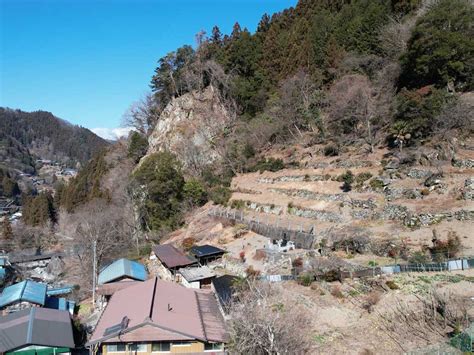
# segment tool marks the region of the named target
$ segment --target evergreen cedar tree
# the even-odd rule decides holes
[[[23,222],[28,225],[33,226],[39,226],[43,227],[48,225],[49,223],[54,224],[56,221],[56,210],[53,203],[53,198],[50,192],[43,192],[35,196],[25,196],[23,203],[22,218]]]
[[[146,202],[142,204],[140,214],[143,227],[153,230],[157,230],[169,228],[172,229],[177,227],[180,223],[181,202],[183,201],[183,189],[185,185],[185,181],[181,171],[181,167],[175,156],[168,152],[158,152],[147,157],[133,174],[132,181],[135,190],[143,190],[143,193],[146,197]]]
[[[421,0],[387,0],[381,1],[359,0],[352,1],[302,0],[294,7],[275,14],[271,18],[265,14],[259,24],[256,33],[252,35],[246,28],[242,29],[238,23],[234,25],[231,35],[223,37],[218,27],[214,27],[209,39],[198,50],[205,52],[205,58],[217,61],[232,78],[232,95],[238,104],[240,116],[243,120],[250,120],[265,109],[281,82],[303,68],[317,84],[326,87],[334,78],[335,69],[349,52],[364,55],[385,56],[379,37],[381,29],[386,25],[390,17],[411,16],[420,4]],[[401,60],[403,70],[400,79],[400,88],[415,89],[428,85],[443,87],[451,80],[462,90],[472,89],[473,82],[474,32],[472,25],[473,7],[468,0],[441,0],[419,19],[408,45],[408,50]],[[163,108],[173,97],[183,94],[187,90],[184,80],[184,70],[197,60],[198,54],[189,46],[184,46],[160,59],[151,83],[158,105]]]

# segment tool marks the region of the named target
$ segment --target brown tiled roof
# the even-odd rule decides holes
[[[197,260],[188,256],[170,244],[162,244],[154,247],[153,251],[157,257],[166,267],[170,268],[183,267],[189,265],[197,263]]]
[[[121,323],[125,316],[129,319],[127,327],[120,332],[120,341],[155,341],[188,340],[195,339],[205,341],[224,342],[226,338],[225,323],[218,309],[217,302],[210,291],[194,289],[189,289],[177,284],[155,278],[115,292],[100,319],[90,341],[91,344],[101,342],[113,342],[118,340],[119,332],[104,335],[107,329]]]

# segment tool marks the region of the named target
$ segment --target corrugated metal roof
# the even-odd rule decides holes
[[[191,249],[191,253],[197,257],[211,256],[212,255],[223,254],[227,251],[224,250],[211,245],[203,245],[201,246],[193,246]]]
[[[67,286],[65,286],[53,288],[47,288],[47,296],[55,296],[68,294],[72,292],[73,290],[73,286],[69,285]]]
[[[186,288],[175,283],[159,280],[155,278],[137,284],[116,292],[111,298],[100,319],[88,344],[101,343],[105,341],[116,341],[117,333],[121,332],[119,341],[124,341],[124,337],[128,337],[126,341],[143,341],[143,333],[139,332],[139,328],[150,325],[177,334],[159,334],[155,331],[152,338],[146,339],[152,341],[165,341],[182,339],[183,335],[189,338],[208,341],[224,342],[227,337],[224,320],[219,312],[217,304],[212,292],[203,290]],[[126,316],[129,320],[128,327],[118,332],[106,335],[108,329],[121,323]],[[177,335],[181,336],[174,339],[169,337]],[[207,294],[208,296],[203,295],[199,293]]]
[[[24,301],[40,305],[45,305],[47,285],[29,280],[26,280],[19,283],[10,286],[5,288],[0,298],[0,308],[7,306],[11,304]]]
[[[188,282],[199,281],[197,280],[202,280],[214,277],[215,275],[209,267],[205,266],[201,267],[194,267],[179,269],[178,271]]]
[[[35,345],[51,347],[62,347],[73,348],[75,347],[70,317],[68,312],[42,308],[34,307],[16,312],[0,317],[0,351],[1,353],[31,345]]]
[[[169,268],[182,267],[190,265],[197,263],[197,260],[188,256],[170,244],[164,244],[155,246],[153,250],[158,259]]]
[[[98,282],[99,284],[103,284],[117,280],[121,278],[126,277],[137,280],[142,281],[146,280],[148,276],[145,266],[137,262],[126,259],[119,259],[114,262],[102,270],[99,275]]]

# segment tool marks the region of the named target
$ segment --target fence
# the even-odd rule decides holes
[[[312,249],[316,239],[316,235],[314,233],[313,235],[314,225],[311,232],[305,232],[302,225],[298,225],[286,220],[279,219],[273,224],[267,216],[266,222],[258,216],[254,216],[247,214],[240,210],[221,208],[217,207],[209,210],[208,215],[223,218],[239,223],[245,224],[252,231],[269,238],[273,241],[280,240],[294,241],[296,247],[300,249]]]
[[[474,268],[474,257],[470,256],[438,263],[416,264],[404,264],[390,265],[379,267],[365,268],[361,270],[351,271],[340,271],[340,279],[366,277],[384,274],[389,274],[411,272],[427,272],[448,271],[465,270]]]

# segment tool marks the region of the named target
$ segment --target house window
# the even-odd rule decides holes
[[[157,342],[152,344],[152,352],[169,352],[170,350],[170,343],[168,342]]]
[[[118,344],[107,344],[106,346],[107,352],[124,352],[126,351],[126,347],[125,344],[121,343],[116,343]]]
[[[129,344],[129,351],[136,352],[147,352],[147,344],[145,343],[131,343],[133,344]]]
[[[210,351],[223,350],[223,344],[221,343],[205,343],[204,346],[204,350],[206,351]]]

